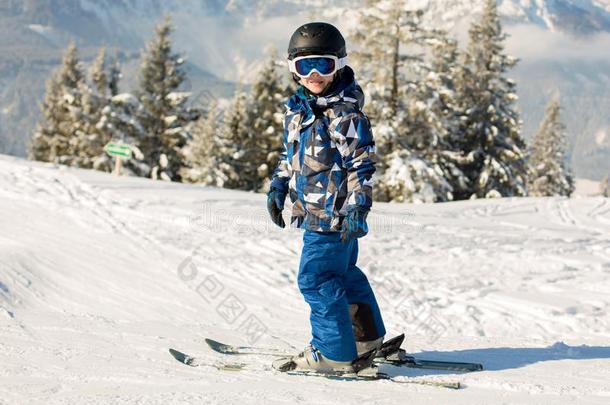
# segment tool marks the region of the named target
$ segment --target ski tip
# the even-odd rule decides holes
[[[214,340],[209,338],[205,338],[206,343],[211,349],[220,353],[229,354],[235,353],[235,351],[233,347]]]
[[[187,355],[179,351],[172,348],[171,349],[170,347],[169,352],[175,359],[184,363],[186,363]]]

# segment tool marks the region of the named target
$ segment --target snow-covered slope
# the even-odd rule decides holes
[[[221,358],[204,347],[203,338],[300,350],[309,338],[308,311],[295,285],[302,233],[295,229],[279,230],[267,219],[263,195],[113,176],[91,171],[59,168],[0,155],[0,404],[198,403],[217,404],[356,403],[447,403],[606,404],[610,395],[610,200],[599,198],[504,199],[429,205],[376,204],[370,218],[371,234],[361,241],[360,264],[374,284],[390,334],[407,332],[406,350],[425,357],[484,362],[486,372],[445,376],[461,381],[466,388],[457,392],[437,388],[379,382],[350,382],[279,375],[268,370],[269,357],[251,357],[254,370],[237,373],[205,368],[192,369],[175,362],[166,351],[172,346],[213,361]],[[437,371],[389,370],[392,374],[435,376]],[[258,322],[259,329],[248,328],[253,320]]]

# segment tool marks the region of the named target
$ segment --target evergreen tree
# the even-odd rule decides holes
[[[397,139],[400,149],[390,154],[392,161],[392,172],[385,177],[392,183],[396,183],[398,156],[402,156],[410,174],[402,188],[404,192],[393,196],[393,200],[432,202],[452,201],[454,191],[466,188],[468,180],[458,165],[462,157],[455,150],[461,115],[455,96],[455,76],[457,69],[457,43],[449,39],[444,31],[420,30],[419,43],[431,57],[430,62],[413,58],[411,62],[412,70],[418,74],[410,85],[410,91],[404,96],[406,106],[400,126],[406,132]]]
[[[119,93],[119,82],[122,76],[120,64],[116,55],[108,67],[105,49],[101,49],[90,71],[91,89],[91,98],[97,101],[96,115],[91,121],[99,136],[94,138],[96,151],[93,163],[93,168],[99,170],[112,171],[114,167],[114,159],[106,154],[103,148],[108,142],[114,142],[128,144],[132,147],[132,158],[124,161],[122,170],[124,174],[140,176],[148,176],[150,172],[150,166],[144,161],[144,157],[139,148],[139,142],[146,137],[146,131],[141,122],[148,118],[147,111],[137,97],[130,93]]]
[[[79,121],[75,123],[76,130],[73,152],[73,165],[84,168],[93,168],[108,172],[112,170],[112,162],[102,148],[111,138],[108,132],[103,131],[99,123],[104,109],[109,102],[109,82],[105,48],[101,48],[89,71],[90,84],[83,81],[80,86],[82,98],[82,113]]]
[[[565,125],[561,122],[560,113],[561,105],[558,97],[551,100],[546,109],[546,115],[534,139],[530,152],[530,172],[528,186],[530,194],[536,196],[551,196],[555,195],[570,196],[574,190],[574,182],[571,172],[566,162],[566,142]]]
[[[47,83],[45,98],[41,107],[44,119],[38,124],[30,146],[30,155],[32,159],[70,165],[74,163],[74,158],[78,143],[76,132],[82,117],[82,95],[84,76],[76,45],[72,42],[64,54],[61,67],[53,75]]]
[[[132,158],[124,162],[123,171],[127,174],[143,177],[148,176],[151,170],[150,166],[141,151],[141,146],[139,142],[147,136],[146,129],[141,123],[149,119],[148,112],[136,96],[130,93],[121,93],[110,98],[107,105],[102,109],[100,119],[97,125],[100,130],[104,133],[109,141],[127,144],[131,145],[133,153]],[[111,159],[107,159],[108,163],[110,164]]]
[[[108,93],[109,89],[109,76],[106,61],[106,48],[102,47],[99,51],[96,58],[93,63],[90,70],[90,80],[93,85],[93,89],[102,97],[106,97]]]
[[[257,140],[250,125],[248,110],[248,99],[246,93],[238,89],[230,107],[225,112],[224,122],[219,143],[219,167],[225,180],[222,187],[246,190],[257,190],[259,186],[259,181],[256,162],[256,155],[260,150],[256,144]]]
[[[54,162],[58,152],[67,150],[67,138],[59,132],[60,124],[64,122],[65,112],[60,109],[59,105],[62,99],[61,86],[59,71],[57,71],[47,80],[44,100],[41,106],[41,111],[43,116],[43,120],[37,124],[34,134],[29,144],[29,159],[48,162]]]
[[[396,138],[404,131],[400,128],[401,116],[405,110],[405,96],[412,85],[412,81],[409,77],[409,63],[419,59],[411,54],[405,53],[405,48],[417,42],[420,31],[419,23],[421,12],[407,10],[405,0],[368,0],[365,7],[361,9],[357,25],[351,37],[357,48],[350,52],[350,60],[354,62],[364,85],[364,89],[371,98],[365,109],[373,124],[378,127],[375,137],[376,144],[379,155],[383,156],[395,149]]]
[[[515,93],[515,83],[505,77],[505,73],[516,64],[516,60],[503,53],[503,42],[506,36],[502,32],[495,0],[486,0],[483,16],[480,21],[472,23],[469,33],[469,43],[464,62],[457,79],[458,98],[464,113],[461,141],[459,147],[465,159],[461,166],[462,171],[468,176],[471,186],[467,192],[456,193],[456,199],[475,197],[526,196],[527,170],[524,153],[525,144],[520,135],[520,120],[515,104],[517,97]]]
[[[469,188],[469,180],[459,166],[467,159],[460,151],[459,145],[460,133],[460,124],[463,117],[456,92],[456,82],[460,67],[459,62],[460,55],[456,40],[449,38],[446,32],[441,30],[431,32],[431,37],[428,42],[431,48],[431,55],[430,70],[424,80],[425,88],[430,89],[428,98],[433,100],[431,108],[438,118],[435,122],[440,125],[439,129],[440,135],[433,156],[429,156],[430,160],[440,166],[443,175],[450,185],[452,198],[454,194],[464,193]]]
[[[455,119],[447,107],[451,91],[447,88],[450,70],[441,76],[434,72],[423,56],[430,49],[430,44],[439,42],[439,33],[423,29],[421,25],[422,11],[409,11],[404,0],[369,1],[369,6],[363,10],[354,38],[359,48],[353,53],[360,74],[364,78],[365,88],[372,99],[367,111],[371,117],[380,161],[377,166],[375,198],[382,201],[411,201],[424,202],[447,201],[453,199],[450,177],[463,178],[459,169],[452,173],[446,172],[455,166],[443,153],[450,145],[448,141],[449,133]]]
[[[406,109],[402,115],[400,127],[405,129],[397,137],[394,150],[383,157],[385,164],[385,169],[378,186],[388,197],[389,201],[428,202],[447,201],[452,200],[452,189],[450,184],[447,180],[448,176],[444,171],[444,156],[440,153],[446,147],[445,140],[447,133],[438,109],[438,94],[434,88],[434,74],[432,73],[417,83],[413,83],[410,95],[405,97]]]
[[[185,78],[185,74],[182,68],[184,61],[181,57],[173,53],[170,37],[172,27],[170,19],[166,19],[156,27],[156,36],[148,45],[141,67],[139,77],[139,89],[138,96],[147,113],[143,118],[142,124],[145,130],[145,135],[138,143],[150,169],[150,178],[179,181],[182,164],[182,149],[190,136],[188,129],[189,123],[198,118],[198,113],[186,107],[186,103],[190,94],[177,91]]]
[[[193,136],[185,148],[184,152],[187,166],[182,169],[181,174],[183,181],[221,187],[224,186],[227,177],[219,167],[221,160],[220,154],[222,146],[220,140],[218,131],[219,121],[217,103],[213,101],[210,105],[206,115],[197,121],[192,130]]]
[[[211,108],[206,118],[199,121],[193,131],[193,138],[184,150],[188,165],[182,172],[185,180],[244,190],[260,191],[266,189],[282,147],[283,129],[283,104],[288,94],[288,88],[279,75],[277,67],[277,52],[270,48],[268,58],[253,84],[250,95],[238,90],[231,104],[225,112],[223,122],[219,124],[215,104]]]
[[[266,189],[271,178],[282,148],[283,130],[283,118],[284,104],[288,95],[288,89],[278,71],[278,58],[276,49],[269,49],[268,54],[268,59],[257,76],[251,90],[250,115],[249,119],[253,135],[256,139],[253,151],[250,157],[256,170],[256,181],[252,182],[255,191],[260,191]]]

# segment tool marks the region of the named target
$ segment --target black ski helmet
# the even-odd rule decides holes
[[[296,56],[300,55],[315,54],[321,54],[334,55],[340,58],[347,56],[345,39],[337,28],[328,23],[320,22],[312,22],[300,26],[293,34],[290,39],[288,49],[288,58],[292,59]]]

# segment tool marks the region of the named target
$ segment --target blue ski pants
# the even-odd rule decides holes
[[[310,317],[312,332],[311,344],[327,358],[337,361],[351,361],[357,357],[356,342],[374,340],[385,335],[386,331],[376,299],[366,276],[356,265],[358,254],[358,240],[355,239],[348,243],[342,243],[339,232],[322,232],[305,230],[303,237],[303,246],[298,275],[298,286],[305,300],[309,304],[311,311]]]

